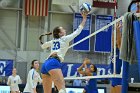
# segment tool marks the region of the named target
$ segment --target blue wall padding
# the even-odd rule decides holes
[[[134,29],[134,34],[136,46],[136,50],[137,54],[138,66],[139,76],[140,78],[140,21],[136,20],[138,21],[134,21],[133,23]]]
[[[128,84],[129,70],[129,62],[127,62],[123,61],[123,68],[122,81],[122,92],[120,93],[128,93]]]

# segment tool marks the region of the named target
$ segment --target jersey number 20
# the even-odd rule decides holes
[[[53,46],[53,50],[58,50],[60,47],[60,42],[53,42],[54,48]]]

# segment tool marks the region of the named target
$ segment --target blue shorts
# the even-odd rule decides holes
[[[111,84],[114,87],[118,85],[122,85],[121,83],[122,83],[122,78],[111,78],[112,84]],[[116,74],[120,74],[121,73],[121,66],[122,66],[122,62],[120,61],[120,62],[116,62]],[[113,68],[110,69],[112,70],[112,74],[114,69]],[[114,65],[111,63],[111,65]],[[112,66],[113,67],[113,66]]]
[[[98,93],[98,90],[94,88],[90,88],[87,86],[83,89],[87,92],[85,93]]]
[[[53,69],[61,69],[61,65],[60,61],[55,58],[49,58],[46,60],[45,61],[42,66],[41,71],[42,74],[49,74],[49,71]]]
[[[113,78],[111,79],[112,83],[112,85],[111,83],[112,87],[114,87],[118,85],[122,85],[122,79],[120,78]]]
[[[119,60],[119,62],[117,58],[116,63],[116,74],[120,74],[121,73],[122,61],[123,60]],[[111,73],[113,73],[114,69],[114,64],[112,62],[110,63]]]

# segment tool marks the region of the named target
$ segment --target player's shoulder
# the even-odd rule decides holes
[[[21,76],[17,75],[15,75],[19,78]]]
[[[53,40],[51,40],[44,43],[49,43],[49,44],[53,42]]]
[[[35,70],[34,69],[30,69],[29,73],[28,74],[29,76],[34,74],[35,72]]]
[[[66,37],[65,39],[65,36],[61,36],[63,37],[57,39],[53,39],[52,42],[57,42],[57,41],[61,42],[65,41]]]
[[[30,69],[29,73],[33,73],[35,70],[34,69]]]
[[[14,76],[10,75],[9,78],[12,78]]]
[[[67,36],[63,36],[59,39],[63,41],[67,40]]]
[[[52,39],[51,41],[52,43],[58,41],[60,41],[60,39]]]

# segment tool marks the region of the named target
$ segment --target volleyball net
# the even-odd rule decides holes
[[[120,73],[121,74],[116,74],[116,26],[118,22],[121,22],[122,26],[124,21],[124,16],[122,16],[117,19],[111,22],[107,25],[103,26],[101,29],[97,30],[96,31],[92,33],[88,36],[73,44],[68,47],[71,48],[80,43],[92,37],[93,36],[94,36],[103,31],[111,26],[112,26],[113,30],[112,32],[114,33],[114,37],[113,42],[114,40],[113,44],[114,42],[113,46],[113,50],[114,49],[112,56],[113,54],[113,73],[108,75],[101,75],[91,76],[77,77],[66,77],[65,80],[69,80],[80,79],[85,79],[100,78],[122,78],[122,74]]]

